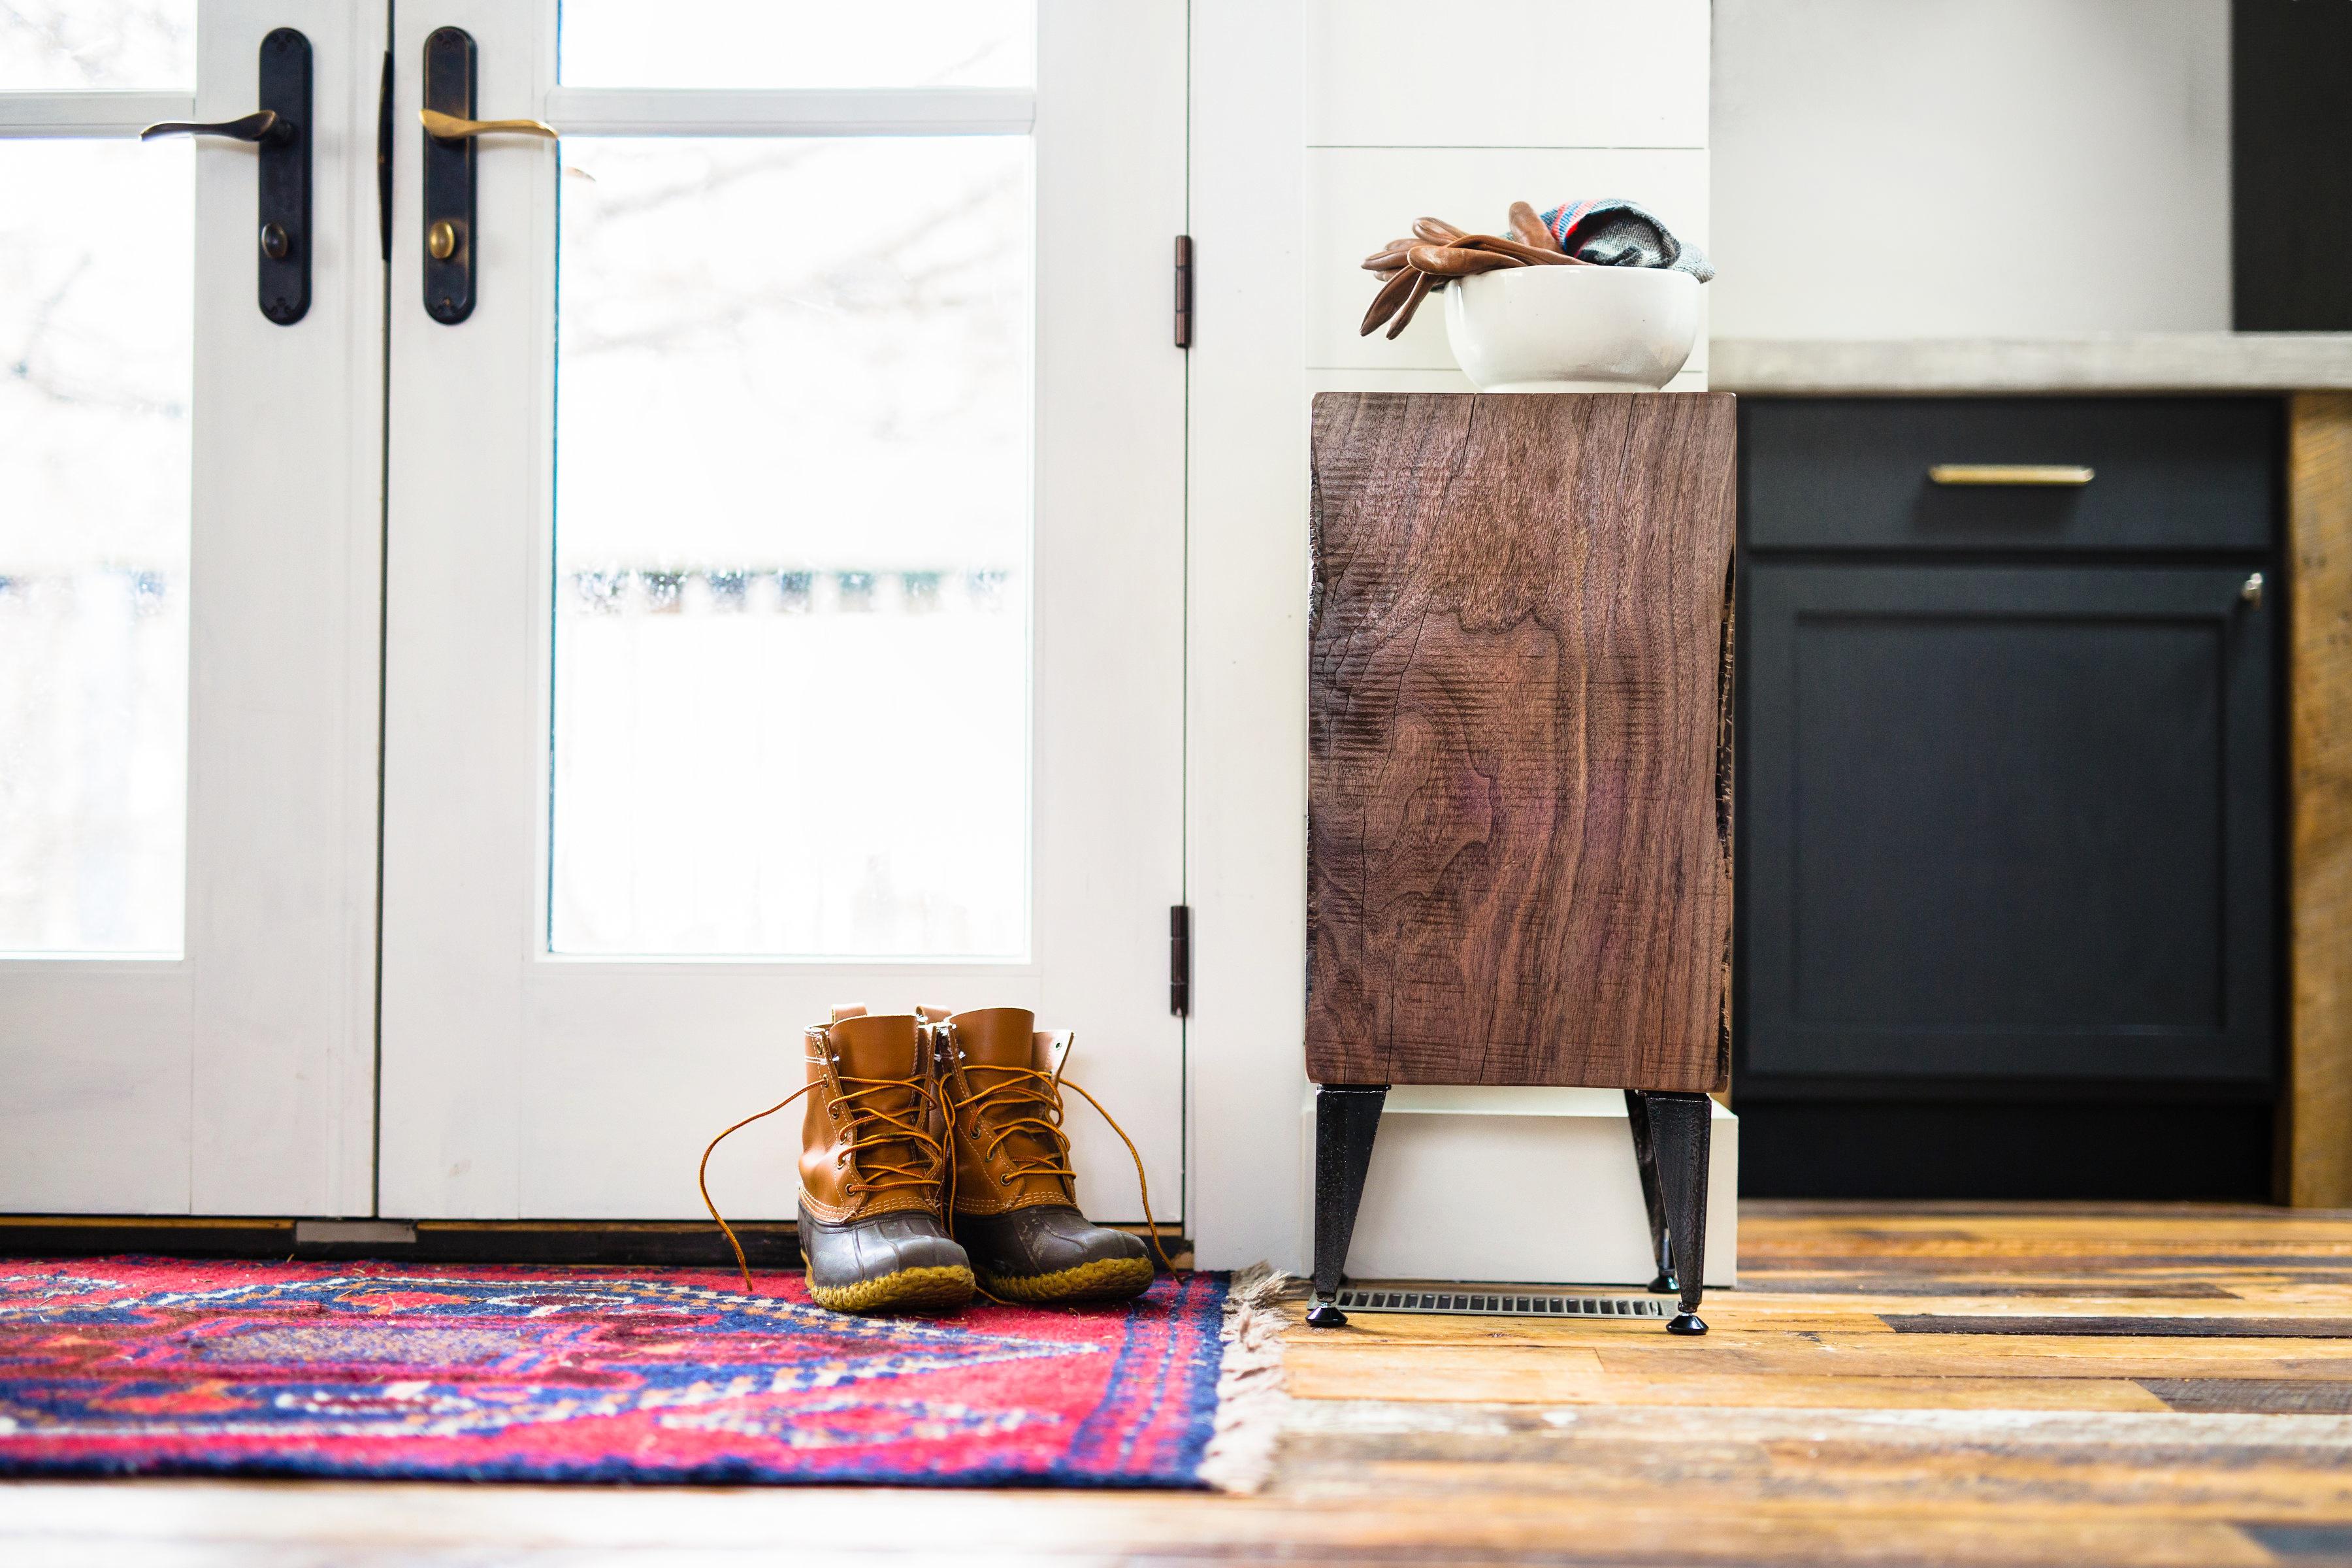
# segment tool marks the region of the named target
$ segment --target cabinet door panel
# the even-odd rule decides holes
[[[2243,570],[2149,568],[1920,570],[1763,563],[1750,568],[1747,702],[1746,1063],[1753,1073],[1801,1077],[2266,1081],[2273,1067],[2271,662],[2266,613],[2240,598]]]

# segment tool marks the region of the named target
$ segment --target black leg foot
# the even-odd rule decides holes
[[[1316,1103],[1316,1179],[1313,1283],[1316,1300],[1306,1320],[1313,1327],[1338,1327],[1348,1321],[1332,1300],[1343,1279],[1348,1253],[1387,1086],[1327,1085],[1318,1087]]]
[[[1653,1294],[1675,1294],[1678,1289],[1674,1275],[1672,1250],[1665,1212],[1660,1190],[1655,1152],[1645,1099],[1639,1091],[1626,1090],[1624,1094],[1629,1123],[1657,1272],[1646,1289]]]
[[[1680,1335],[1704,1334],[1706,1326],[1696,1314],[1703,1295],[1712,1104],[1705,1094],[1644,1093],[1675,1279],[1678,1284],[1678,1314],[1669,1324],[1669,1331]]]

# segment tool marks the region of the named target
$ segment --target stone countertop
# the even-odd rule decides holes
[[[2265,392],[2352,388],[2352,333],[2115,333],[2078,337],[1880,340],[1714,339],[1707,347],[1709,389],[1748,394],[1867,395]]]

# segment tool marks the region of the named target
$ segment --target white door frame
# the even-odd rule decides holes
[[[1304,1089],[1307,424],[1304,260],[1305,0],[1192,0],[1191,228],[1195,239],[1195,344],[1190,359],[1188,468],[1187,891],[1193,912],[1193,1005],[1186,1040],[1193,1097],[1188,1211],[1201,1267],[1234,1268],[1262,1260],[1297,1270],[1305,1256],[1298,1113]]]
[[[558,163],[539,142],[485,141],[478,149],[478,305],[467,323],[445,328],[425,315],[418,294],[417,60],[427,32],[463,26],[478,42],[479,114],[544,118],[570,134],[908,133],[1009,125],[1031,111],[1028,92],[626,92],[557,87],[551,5],[449,0],[402,7],[397,21],[389,464],[381,1212],[404,1217],[661,1218],[698,1214],[692,1167],[703,1136],[796,1085],[812,984],[891,1008],[942,995],[1037,1006],[1044,1026],[1079,1027],[1074,1076],[1143,1133],[1158,1218],[1181,1218],[1182,1026],[1166,1010],[1167,907],[1182,898],[1182,361],[1170,332],[1168,266],[1182,215],[1183,33],[1176,0],[1106,7],[1088,0],[1043,0],[1036,119],[1040,243],[1038,373],[1034,809],[1038,929],[1031,963],[975,972],[938,963],[813,966],[754,961],[616,961],[550,956],[544,931],[552,354],[539,349],[552,321]],[[744,1217],[793,1213],[794,1150],[788,1134],[732,1142],[711,1169]],[[1124,1151],[1081,1107],[1071,1123],[1090,1209],[1112,1218],[1140,1216]],[[1136,815],[1167,823],[1165,834],[1111,851],[1106,826]],[[1165,216],[1102,224],[1139,191],[1164,193]],[[1139,744],[1104,746],[1094,736],[1130,733],[1136,710],[1160,714]],[[1138,430],[1148,437],[1163,485],[1137,484]],[[1164,139],[1126,132],[1165,121]]]
[[[312,300],[305,318],[289,328],[268,322],[256,305],[254,148],[202,140],[195,161],[194,462],[184,942],[180,958],[0,959],[0,1210],[84,1213],[364,1214],[372,1211],[383,279],[372,162],[385,18],[383,0],[289,6],[250,0],[203,0],[196,93],[61,93],[0,97],[0,135],[131,135],[155,119],[227,119],[254,110],[260,39],[277,25],[299,25],[314,49]]]

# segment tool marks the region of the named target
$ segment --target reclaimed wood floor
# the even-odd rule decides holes
[[[1654,1322],[1577,1324],[1360,1315],[1346,1331],[1293,1331],[1288,1348],[1293,1412],[1274,1481],[1261,1496],[559,1489],[194,1482],[0,1486],[0,1563],[475,1564],[971,1562],[1040,1564],[1234,1562],[1335,1564],[1864,1563],[2352,1565],[2352,1216],[2258,1209],[1749,1205],[1742,1212],[1742,1289],[1709,1296],[1706,1340],[1671,1341]]]

